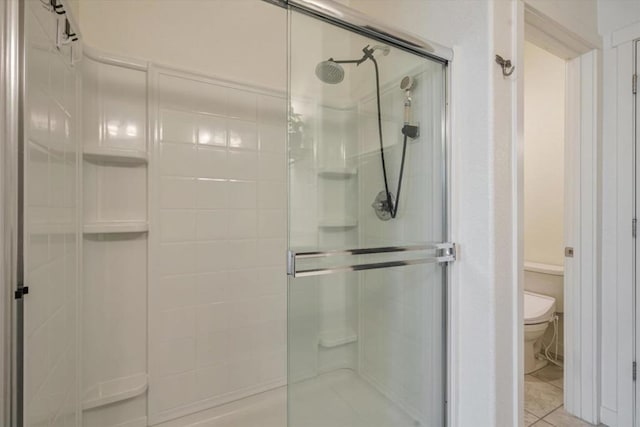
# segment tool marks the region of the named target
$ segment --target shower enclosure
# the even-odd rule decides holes
[[[76,10],[65,0],[6,0],[19,6],[24,69],[20,110],[22,120],[15,153],[17,199],[8,199],[21,219],[6,224],[18,237],[10,248],[21,255],[7,266],[16,274],[10,286],[14,342],[11,426],[140,427],[144,426],[335,427],[446,426],[446,346],[447,264],[455,260],[455,246],[448,242],[447,92],[448,50],[372,20],[339,3],[326,0],[248,0],[82,1]]]
[[[384,427],[443,426],[445,421],[445,264],[450,253],[446,241],[446,154],[445,150],[446,96],[446,63],[388,38],[351,30],[314,15],[319,9],[304,7],[290,12],[289,83],[290,124],[289,131],[289,231],[288,402],[290,427],[328,426],[369,426]]]

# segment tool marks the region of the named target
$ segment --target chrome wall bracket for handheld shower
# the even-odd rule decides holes
[[[405,124],[402,129],[402,134],[412,139],[417,139],[420,135],[420,131],[419,126],[413,125]]]
[[[387,194],[386,191],[382,190],[377,195],[374,201],[371,205],[376,215],[380,220],[385,221],[392,219],[392,213],[393,205],[395,205],[395,199],[392,193]]]

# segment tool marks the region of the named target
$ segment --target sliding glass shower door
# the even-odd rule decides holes
[[[453,259],[453,248],[446,243],[446,220],[445,85],[446,63],[376,40],[327,22],[294,7],[290,14],[289,167],[288,341],[289,423],[291,427],[383,427],[443,426],[445,421],[445,337],[446,264]]]

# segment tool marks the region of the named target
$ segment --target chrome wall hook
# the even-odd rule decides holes
[[[495,60],[497,64],[501,66],[503,75],[505,77],[511,76],[515,70],[515,66],[513,66],[511,60],[506,60],[499,55],[496,55]]]

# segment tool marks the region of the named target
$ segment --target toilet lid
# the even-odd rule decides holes
[[[555,311],[555,298],[530,292],[524,292],[524,314],[525,324],[534,324],[549,321],[552,315]]]

